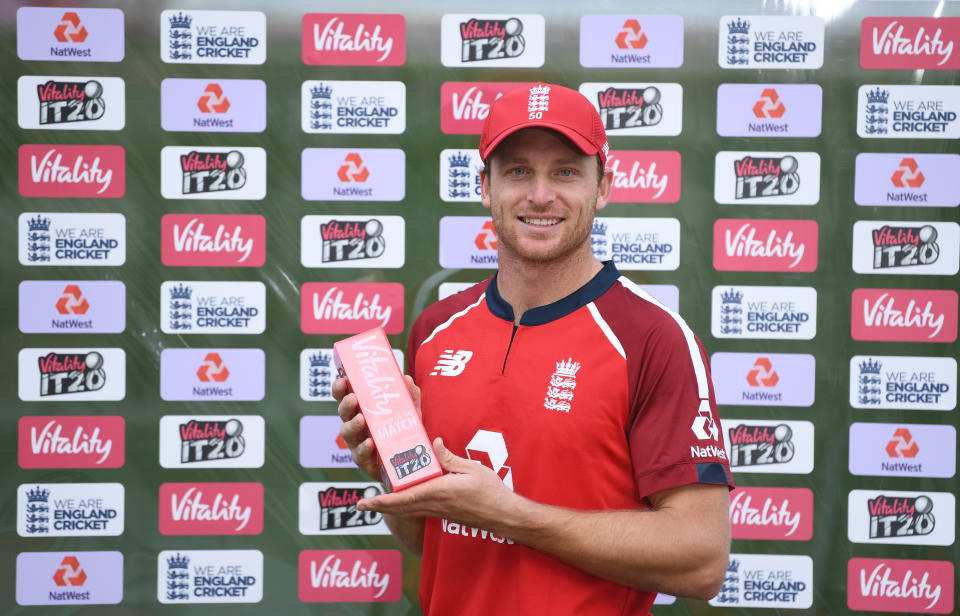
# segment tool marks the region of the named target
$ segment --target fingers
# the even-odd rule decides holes
[[[359,413],[359,405],[356,395],[352,393],[349,393],[342,397],[338,406],[338,414],[343,422],[347,422]]]
[[[349,383],[345,377],[339,377],[333,381],[331,392],[332,396],[335,400],[340,401],[346,396],[349,391]]]
[[[437,455],[438,461],[445,471],[457,473],[477,472],[478,463],[458,456],[445,447],[442,438],[438,437],[433,442],[434,451]]]
[[[415,407],[420,414],[421,402],[420,404],[421,396],[421,390],[415,383],[413,379],[410,375],[404,375],[404,381],[409,391]]]

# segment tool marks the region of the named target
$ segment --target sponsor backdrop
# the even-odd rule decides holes
[[[331,392],[333,342],[380,324],[401,360],[412,321],[427,304],[494,273],[497,236],[479,198],[478,132],[493,100],[541,79],[580,90],[595,104],[610,134],[614,195],[590,234],[594,251],[683,315],[708,348],[737,490],[731,494],[732,551],[723,590],[709,602],[659,596],[654,614],[739,614],[750,608],[844,612],[957,613],[956,463],[960,169],[960,2],[817,2],[811,11],[759,0],[649,4],[610,1],[599,5],[537,1],[470,3],[283,0],[258,11],[248,2],[98,2],[6,3],[0,8],[2,193],[0,325],[2,432],[0,610],[65,614],[87,609],[166,614],[286,613],[417,614],[418,559],[400,551],[378,516],[356,512],[355,500],[381,489],[356,471],[341,440]]]

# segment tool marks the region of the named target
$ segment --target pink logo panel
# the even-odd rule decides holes
[[[679,200],[681,192],[681,155],[675,151],[629,151],[619,150],[609,152],[607,166],[614,174],[611,202],[648,203],[674,203]]]
[[[950,343],[957,339],[958,299],[957,292],[949,290],[867,289],[855,289],[852,295],[851,334],[855,340],[882,341],[928,342]]]
[[[301,601],[308,602],[391,602],[400,600],[402,589],[402,556],[399,550],[303,550],[299,556],[298,594]]]
[[[953,612],[954,588],[954,566],[951,562],[898,559],[853,558],[848,561],[847,604],[850,609],[855,610],[886,612],[948,614]]]
[[[372,66],[399,66],[405,63],[406,24],[404,16],[399,14],[355,14],[309,13],[304,15],[302,22],[302,60],[307,65]]]
[[[163,483],[159,489],[159,532],[165,535],[256,535],[262,533],[264,495],[263,486],[259,483]]]
[[[27,144],[20,146],[18,156],[19,172],[18,176],[20,194],[26,197],[120,198],[125,194],[125,149],[120,146],[64,145],[42,145]]]
[[[960,42],[960,17],[867,17],[861,23],[860,58],[861,66],[866,69],[930,69],[953,70],[960,69],[960,51],[956,43]]]
[[[730,494],[730,514],[732,539],[784,540],[805,541],[813,536],[813,492],[805,488],[781,488],[739,487]]]
[[[125,423],[123,417],[117,416],[23,416],[18,423],[18,463],[21,468],[29,469],[52,468],[121,468],[125,459]]]
[[[715,222],[713,258],[714,268],[721,271],[811,272],[817,268],[818,256],[818,224],[811,220],[772,220],[720,219]]]
[[[359,333],[378,326],[383,327],[387,334],[402,333],[404,326],[404,289],[401,283],[305,283],[301,289],[301,325],[303,333],[314,334],[344,334]]]
[[[165,266],[221,266],[258,267],[264,265],[266,250],[266,223],[264,217],[259,215],[214,215],[168,214],[161,218],[161,259]]]
[[[490,106],[497,99],[509,92],[532,84],[524,82],[444,82],[441,87],[441,131],[447,134],[481,134],[483,123],[489,113]]]

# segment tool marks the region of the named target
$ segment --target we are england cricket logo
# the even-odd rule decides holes
[[[17,528],[18,535],[25,537],[52,536],[114,536],[122,534],[124,529],[124,486],[118,483],[59,484],[23,484],[18,489],[18,505]]]

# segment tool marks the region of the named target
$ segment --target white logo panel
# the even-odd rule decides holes
[[[299,361],[299,389],[301,399],[307,401],[334,401],[331,390],[333,381],[337,378],[337,371],[333,364],[333,348],[308,348],[301,351]],[[401,368],[405,366],[403,350],[392,349],[397,363]]]
[[[117,536],[124,533],[124,486],[119,483],[53,483],[49,484],[21,484],[17,491],[17,534],[23,537],[110,536]]]
[[[855,408],[875,409],[930,410],[951,411],[957,406],[957,361],[950,357],[861,356],[853,356],[850,361],[850,405]]]
[[[163,10],[160,19],[160,52],[163,62],[183,64],[263,64],[266,59],[266,18],[264,12],[254,11]]]
[[[406,104],[406,88],[404,83],[399,81],[304,81],[301,90],[301,128],[305,133],[326,134],[399,134],[405,132]]]
[[[720,419],[724,435],[724,444],[732,472],[810,474],[814,467],[814,425],[808,421],[789,421],[746,419]]]
[[[124,264],[126,244],[124,215],[113,213],[93,213],[87,214],[73,213],[30,212],[21,214],[18,218],[18,251],[19,261],[22,265],[103,266],[118,266]]]
[[[612,260],[619,270],[655,270],[670,271],[678,269],[680,261],[680,224],[677,218],[633,218],[597,217],[591,231],[591,247],[595,256],[602,261]]]
[[[824,20],[818,17],[796,16],[730,15],[721,17],[719,24],[718,59],[720,67],[728,69],[817,69],[822,67],[824,56]]]
[[[960,137],[960,86],[878,85],[861,85],[858,91],[857,120],[857,134],[864,138],[902,138],[955,139]]]
[[[161,328],[164,333],[180,334],[209,333],[257,334],[265,330],[266,305],[265,286],[260,282],[182,281],[166,281],[161,286]]]
[[[262,601],[263,589],[263,554],[258,550],[167,550],[159,553],[157,560],[157,598],[160,603],[170,604],[191,603],[256,603]]]
[[[729,558],[723,586],[719,594],[708,602],[715,607],[733,607],[799,609],[811,608],[813,601],[813,560],[809,556],[795,555],[731,554]]]
[[[955,275],[960,267],[960,224],[948,222],[879,221],[857,221],[853,228],[853,270],[858,273],[867,274],[949,275]]]
[[[123,78],[109,77],[46,76],[23,76],[18,79],[18,123],[21,128],[31,129],[80,130],[122,130],[125,125],[125,87]]]
[[[480,172],[484,165],[477,149],[464,150],[460,149],[444,149],[440,155],[440,181],[439,186],[440,198],[447,202],[481,202],[481,185]]]
[[[256,415],[236,415],[228,416],[206,415],[166,415],[160,421],[159,463],[164,468],[259,468],[263,466],[265,454],[265,425],[263,417]]]
[[[398,268],[404,266],[405,254],[405,219],[400,216],[367,216],[345,215],[328,216],[308,215],[301,218],[301,262],[304,267],[331,268],[361,268],[365,267]]]
[[[951,546],[954,542],[955,534],[956,499],[955,494],[942,492],[912,492],[885,490],[852,490],[848,496],[848,539],[854,543],[925,545]]]
[[[682,130],[683,88],[679,83],[609,83],[587,82],[580,85],[579,90],[597,109],[608,135],[613,136],[626,135],[647,136],[678,136]]]
[[[712,291],[711,332],[715,338],[773,339],[810,340],[816,336],[817,304],[817,291],[811,287],[733,286],[715,286]]]
[[[817,205],[820,195],[820,155],[814,152],[770,152],[720,151],[715,158],[715,176],[714,197],[716,202],[722,204],[755,205]]]
[[[299,529],[301,534],[308,535],[389,535],[390,531],[383,520],[382,514],[371,511],[361,511],[356,508],[356,503],[362,498],[373,497],[384,493],[384,488],[377,482],[336,482],[334,483],[302,483],[299,490]]]
[[[441,59],[444,66],[455,67],[543,67],[545,55],[545,21],[543,15],[533,14],[444,14],[441,20]]]
[[[205,146],[190,147],[180,146],[167,146],[161,150],[161,193],[165,199],[197,199],[260,200],[266,196],[266,154],[264,149],[259,147]]]
[[[125,350],[118,348],[24,348],[19,353],[18,395],[22,401],[66,402],[85,401],[117,401],[125,398]]]

